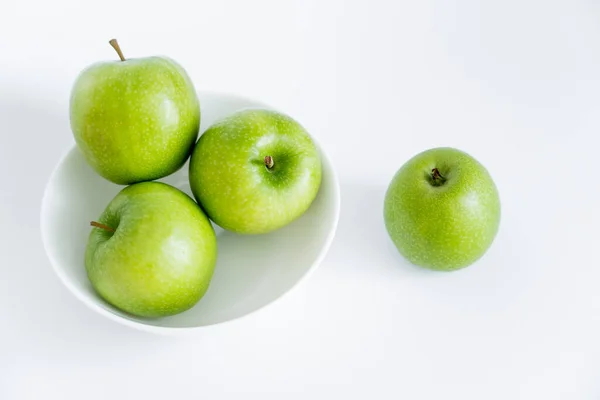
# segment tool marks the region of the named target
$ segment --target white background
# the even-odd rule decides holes
[[[432,0],[394,1],[256,0],[136,1],[0,0],[0,366],[0,399],[131,399],[135,398],[276,399],[600,399],[600,161],[600,5],[594,0]],[[89,63],[117,57],[106,41],[117,36],[127,57],[167,54],[186,67],[199,89],[233,92],[259,99],[288,112],[310,129],[332,156],[342,181],[342,211],[338,234],[328,257],[310,280],[280,302],[241,322],[210,329],[188,338],[163,337],[137,331],[104,319],[78,302],[56,279],[43,251],[39,231],[39,211],[44,185],[56,163],[73,142],[68,123],[68,98],[75,76]],[[382,221],[383,194],[394,172],[411,156],[429,147],[450,145],[471,153],[489,169],[499,188],[503,205],[502,229],[489,253],[475,265],[454,273],[428,272],[406,264],[388,239]]]

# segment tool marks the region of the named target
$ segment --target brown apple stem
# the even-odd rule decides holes
[[[266,156],[264,159],[265,166],[270,170],[271,169],[274,167],[274,161],[272,157],[270,156]]]
[[[90,224],[91,226],[105,230],[106,231],[112,233],[116,231],[112,228],[106,225],[95,221],[91,221]]]
[[[118,55],[121,61],[126,61],[126,60],[116,39],[111,39],[109,42],[110,45],[114,48]]]
[[[433,168],[431,172],[431,176],[433,184],[436,186],[442,185],[446,180],[446,178],[442,176],[438,169],[437,168]]]

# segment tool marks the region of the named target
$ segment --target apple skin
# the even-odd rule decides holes
[[[217,246],[215,233],[209,220],[196,203],[188,195],[169,185],[157,182],[143,182],[126,187],[112,200],[97,221],[114,229],[114,233],[94,227],[90,233],[85,256],[86,271],[94,289],[108,302],[121,310],[140,317],[162,317],[177,314],[194,306],[203,296],[207,290],[213,274],[217,256]]]
[[[413,264],[435,270],[450,271],[467,267],[484,255],[494,240],[499,228],[501,213],[501,206],[498,192],[495,184],[485,167],[465,152],[452,148],[434,148],[418,154],[403,165],[395,175],[385,195],[384,208],[384,222],[389,235],[401,254]],[[435,168],[441,176],[434,180]]]
[[[195,198],[213,221],[224,229],[243,234],[259,234],[273,231],[290,223],[302,215],[309,207],[317,195],[321,183],[322,169],[319,152],[306,130],[297,122],[290,117],[275,111],[260,109],[247,109],[236,113],[215,123],[202,134],[192,154],[189,169],[190,185]],[[264,162],[267,156],[272,157],[273,166],[270,170]]]
[[[189,77],[182,67],[172,60],[164,57],[149,57],[122,61],[101,62],[90,66],[80,73],[72,89],[70,101],[70,122],[75,141],[90,165],[101,177],[118,184],[127,184],[158,179],[174,172],[181,168],[190,154],[198,135],[200,120],[200,109],[197,94]]]

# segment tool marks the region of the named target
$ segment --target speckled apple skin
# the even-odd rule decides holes
[[[143,182],[126,187],[112,200],[97,221],[115,229],[114,233],[93,227],[89,237],[85,257],[86,270],[93,287],[107,302],[124,311],[142,317],[162,317],[182,312],[194,306],[206,292],[214,272],[217,255],[216,236],[210,221],[193,199],[177,189],[159,182]]]
[[[451,271],[469,266],[484,255],[493,242],[499,228],[501,212],[499,195],[495,184],[485,167],[472,157],[464,152],[453,148],[437,148],[422,152],[405,163],[395,175],[385,195],[384,208],[384,221],[389,235],[401,254],[413,264],[434,270]],[[435,167],[446,180],[440,187],[431,184],[431,172]]]
[[[200,120],[200,110],[198,97],[189,76],[176,62],[164,57],[150,57],[123,61],[97,63],[84,70],[77,79],[72,90],[70,102],[70,123],[75,140],[87,161],[95,171],[106,179],[118,184],[126,184],[157,179],[173,173],[182,167],[190,154],[198,135]]]
[[[190,183],[193,194],[211,219],[224,229],[243,234],[258,234],[273,231],[290,223],[302,215],[309,207],[317,195],[321,182],[322,170],[319,152],[306,130],[297,122],[288,116],[274,111],[258,109],[251,109],[238,112],[214,124],[200,137],[192,155],[189,168]],[[275,163],[271,171],[266,167],[264,159],[270,155]]]

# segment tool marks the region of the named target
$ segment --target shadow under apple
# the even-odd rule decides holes
[[[402,257],[387,234],[383,217],[383,208],[386,186],[349,180],[341,180],[341,196],[342,200],[340,220],[335,240],[327,260],[333,264],[325,267],[343,274],[394,274],[391,276],[402,276],[408,274],[424,275],[432,272],[415,266]],[[339,262],[345,259],[352,262]]]

